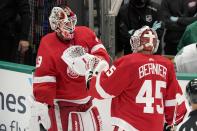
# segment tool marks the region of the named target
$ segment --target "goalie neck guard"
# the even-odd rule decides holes
[[[158,48],[159,42],[157,34],[154,30],[147,26],[144,26],[138,30],[135,31],[133,35],[132,35],[130,40],[131,48],[133,51],[135,53],[143,51],[151,51],[149,52],[154,53],[156,52]]]

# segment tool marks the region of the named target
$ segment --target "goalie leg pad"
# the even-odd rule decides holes
[[[80,131],[81,129],[80,128],[80,123],[83,124],[83,123],[79,121],[80,116],[76,113],[71,113],[72,129],[72,131]],[[81,125],[82,129],[83,127],[83,125]]]
[[[68,131],[101,131],[102,129],[102,124],[100,116],[97,108],[95,107],[91,107],[88,111],[84,112],[70,112],[69,116],[68,127]]]
[[[29,122],[30,120],[30,122],[28,126],[28,128],[30,131],[33,130],[31,131],[36,130],[38,130],[40,126],[38,125],[42,124],[45,129],[49,129],[51,126],[51,121],[48,110],[48,105],[44,103],[41,103],[37,101],[36,102],[33,96],[31,96],[27,98],[29,106],[30,106],[30,110],[31,114]]]

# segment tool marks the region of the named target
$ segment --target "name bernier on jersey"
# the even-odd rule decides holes
[[[166,78],[167,68],[164,66],[160,64],[150,63],[146,63],[148,64],[143,64],[145,65],[140,66],[138,70],[139,70],[139,77],[140,79],[144,77],[145,76],[152,74],[158,75],[164,78],[165,80]]]

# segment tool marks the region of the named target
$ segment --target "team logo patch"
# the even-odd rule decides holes
[[[67,69],[67,74],[69,77],[74,79],[79,77],[79,76],[73,69],[68,66]]]
[[[146,21],[148,22],[152,22],[152,15],[146,15]]]
[[[194,1],[188,3],[188,7],[193,8],[191,7],[195,7],[197,3]]]

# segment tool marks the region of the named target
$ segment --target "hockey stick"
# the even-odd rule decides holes
[[[175,131],[176,130],[175,125],[177,125],[176,120],[177,115],[177,111],[178,105],[180,105],[184,100],[184,98],[181,94],[177,93],[176,96],[176,103],[173,117],[172,126],[172,131]]]
[[[174,113],[173,115],[172,128],[169,130],[174,131],[175,131],[176,119],[177,114],[176,116],[177,113],[178,103],[176,98],[176,103]]]

